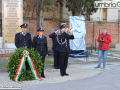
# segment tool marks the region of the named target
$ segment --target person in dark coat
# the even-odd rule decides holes
[[[45,57],[48,56],[48,50],[47,43],[47,39],[44,35],[43,37],[43,31],[45,31],[41,28],[40,27],[37,31],[37,35],[38,36],[34,37],[33,42],[33,46],[35,49],[36,50],[39,52],[42,57],[43,69],[42,70],[41,77],[45,78],[44,71],[44,67]]]
[[[51,38],[52,38],[53,45],[52,49],[54,54],[54,67],[55,69],[59,69],[60,68],[59,61],[59,49],[58,51],[59,44],[57,40],[57,36],[60,32],[60,28],[56,28],[55,30],[56,31],[52,33],[48,36]]]
[[[18,48],[27,46],[27,48],[31,49],[32,44],[31,39],[31,34],[27,33],[27,30],[28,24],[25,23],[20,26],[22,31],[22,32],[16,34],[15,37],[15,46]]]
[[[74,39],[74,36],[73,35],[68,28],[66,30],[66,25],[64,24],[60,26],[61,32],[62,33],[58,35],[58,43],[60,44],[59,47],[59,55],[60,59],[59,57],[60,67],[60,72],[61,76],[65,76],[64,75],[68,76],[69,74],[66,73],[67,66],[68,62],[69,52],[70,52],[69,39]]]
[[[16,34],[15,37],[15,45],[17,48],[26,47],[30,49],[31,49],[32,44],[31,39],[31,34],[27,33],[27,30],[28,24],[25,23],[20,26],[22,31],[22,32]],[[29,68],[29,65],[27,61],[25,62],[26,70],[30,69]]]

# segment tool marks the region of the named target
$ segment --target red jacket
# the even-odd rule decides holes
[[[97,41],[100,42],[100,50],[109,50],[109,43],[111,43],[111,36],[108,34],[105,35],[101,34],[100,34]],[[104,41],[101,41],[100,38],[103,37],[104,39]]]

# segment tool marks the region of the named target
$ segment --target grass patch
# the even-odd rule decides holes
[[[112,50],[110,48],[109,52],[118,52],[120,51]]]
[[[115,59],[115,60],[119,58],[113,58],[107,57],[107,60],[111,60]]]
[[[90,48],[92,47],[88,47],[85,49],[90,50],[92,49]],[[94,50],[95,52],[95,47],[93,47],[92,50]],[[96,46],[96,52],[97,50],[98,52],[98,48]]]
[[[115,46],[110,46],[110,48],[115,48]]]
[[[51,64],[55,63],[53,61],[46,59],[45,60],[45,65]],[[0,63],[0,68],[6,68],[7,66],[7,62],[3,63]]]
[[[98,57],[98,55],[94,55],[90,54],[89,57],[99,58]]]
[[[0,63],[0,68],[6,68],[7,66],[7,62],[5,63]]]
[[[74,60],[73,62],[79,63],[80,62],[85,62],[81,60]]]
[[[46,59],[45,60],[45,65],[51,64],[55,63],[53,61]]]

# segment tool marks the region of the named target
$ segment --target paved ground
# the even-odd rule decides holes
[[[98,69],[94,69],[94,67],[98,64],[72,64],[68,66],[67,73],[71,74],[69,75],[71,76],[67,76],[61,77],[59,73],[59,70],[56,70],[51,67],[47,67],[45,71],[46,78],[44,80],[46,81],[40,81],[36,80],[30,81],[24,81],[23,85],[22,83],[21,85],[15,82],[10,80],[7,73],[5,68],[0,70],[0,86],[22,86],[22,90],[62,90],[60,89],[67,90],[116,90],[120,89],[120,76],[119,78],[120,72],[120,62],[114,63],[110,63],[110,61],[107,65],[106,69],[104,71],[102,68]]]
[[[119,59],[109,58],[108,57],[107,66],[105,70],[101,69],[103,68],[99,69],[94,69],[95,66],[97,66],[98,57],[96,56],[94,56],[89,58],[89,62],[85,62],[85,60],[83,59],[73,59],[69,58],[69,65],[67,71],[70,75],[71,76],[67,76],[61,77],[60,74],[59,70],[55,70],[52,65],[46,65],[45,68],[45,73],[46,77],[44,80],[44,81],[33,80],[31,81],[24,81],[23,85],[22,83],[21,85],[9,79],[8,75],[7,70],[6,68],[0,68],[0,86],[22,86],[23,89],[21,90],[62,90],[60,89],[67,90],[120,90],[120,76],[119,78],[120,72],[120,61]],[[119,54],[120,53],[115,51],[113,54],[113,50],[111,56],[111,57],[115,56],[115,57],[119,57]],[[3,58],[0,58],[0,63],[3,63],[9,61],[7,60],[9,59],[1,57]],[[53,56],[51,55],[46,59],[53,61]],[[118,56],[116,56],[117,54]]]
[[[43,84],[31,85],[22,85],[22,90],[120,90],[120,65],[119,63],[117,64],[115,63],[112,65],[107,66],[107,69],[106,70],[98,69],[96,70],[101,71],[103,71],[97,75],[96,75],[93,77],[89,77],[85,79],[70,80],[68,81],[57,83],[51,83],[53,84],[47,83]],[[86,69],[90,68],[88,69],[93,69],[93,66],[95,65],[88,65],[87,67],[83,65],[84,66],[74,66],[77,67],[80,69]],[[92,73],[92,72],[93,71],[89,72]]]
[[[66,77],[62,77],[60,76],[60,72],[58,68],[57,70],[51,67],[47,67],[45,70],[46,79],[45,77],[44,81],[33,80],[31,81],[23,81],[25,82],[21,85],[31,85],[35,84],[50,83],[57,83],[64,82],[70,80],[84,79],[90,77],[91,77],[100,73],[102,71],[100,70],[94,69],[94,66],[92,65],[88,65],[90,66],[86,65],[80,66],[79,64],[75,64],[73,65],[69,65],[67,71],[68,74],[69,72],[70,76]],[[15,85],[19,85],[19,84],[9,79],[8,74],[6,71],[5,67],[4,69],[1,69],[0,76],[0,86],[2,85],[11,86]],[[85,67],[86,66],[88,67]]]

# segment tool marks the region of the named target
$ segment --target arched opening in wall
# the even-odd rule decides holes
[[[118,22],[120,22],[120,10],[118,10]]]

